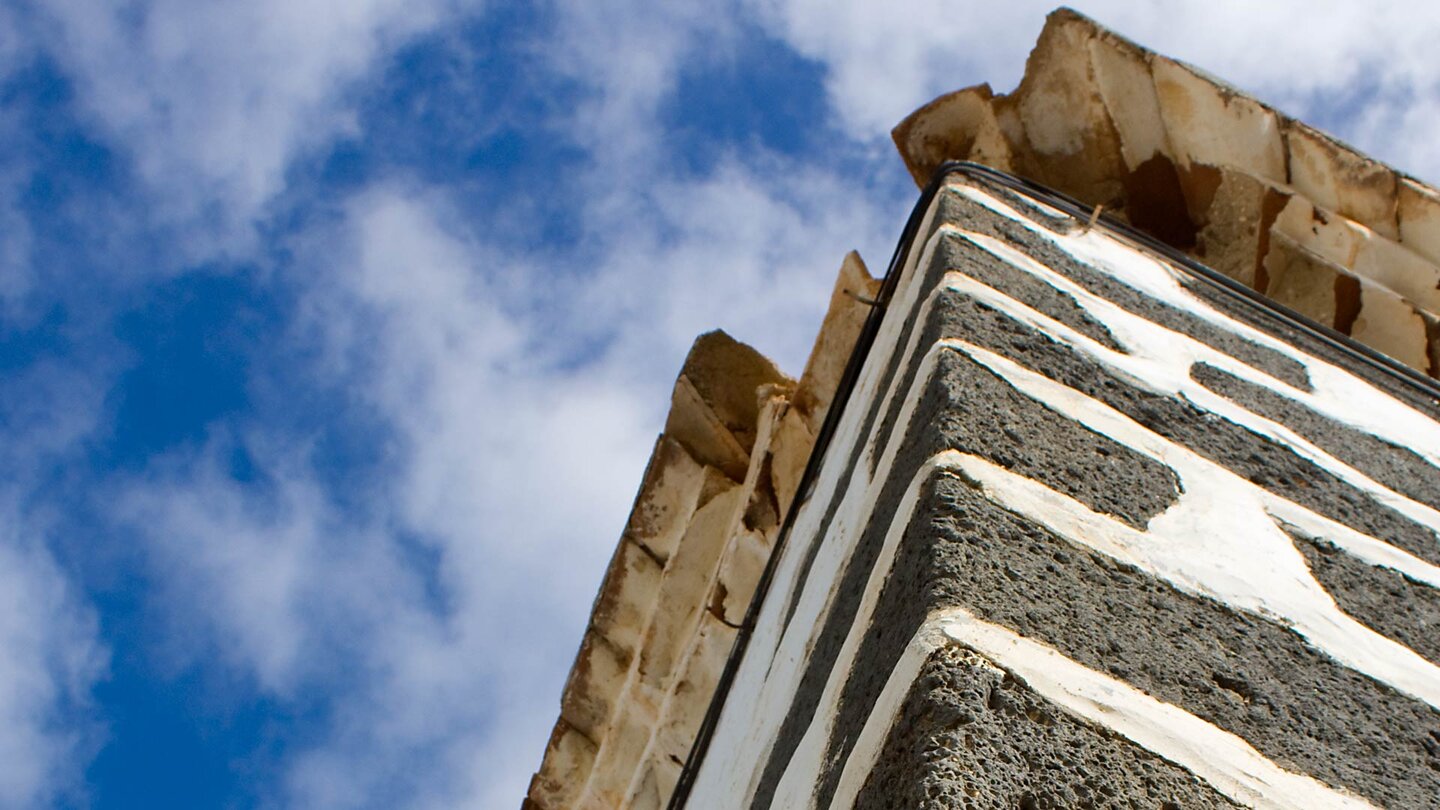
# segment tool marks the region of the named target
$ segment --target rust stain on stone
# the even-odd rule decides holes
[[[1337,274],[1334,281],[1335,301],[1335,312],[1333,328],[1342,333],[1348,335],[1352,333],[1354,324],[1360,313],[1361,307],[1361,289],[1360,282],[1352,276]]]
[[[1191,219],[1179,175],[1173,162],[1166,157],[1157,153],[1139,165],[1124,178],[1125,211],[1130,223],[1173,247],[1187,251],[1196,247],[1197,226]]]

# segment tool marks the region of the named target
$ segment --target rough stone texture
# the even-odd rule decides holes
[[[1042,182],[1125,221],[1254,289],[1280,299],[1303,315],[1331,326],[1336,314],[1333,297],[1323,289],[1338,268],[1379,288],[1359,301],[1342,332],[1425,373],[1438,373],[1432,329],[1424,326],[1440,309],[1440,197],[1433,189],[1268,106],[1192,66],[1150,52],[1066,8],[1050,15],[1016,91],[998,96],[984,85],[944,96],[912,113],[892,133],[911,173],[922,186],[944,159],[980,162]],[[1301,261],[1293,249],[1275,257],[1272,237],[1281,234],[1319,261]],[[1271,291],[1272,265],[1289,271],[1288,281]],[[989,146],[996,128],[1005,133],[1003,151]],[[1303,276],[1312,269],[1326,278],[1311,283]]]
[[[1289,182],[1302,194],[1312,199],[1319,206],[1336,212],[1394,240],[1400,236],[1397,226],[1397,175],[1393,170],[1348,148],[1326,135],[1300,122],[1288,121],[1284,132],[1289,159]]]
[[[854,737],[893,662],[929,610],[945,602],[984,607],[983,615],[1044,639],[1089,664],[1139,682],[1152,694],[1162,695],[1208,719],[1219,718],[1267,754],[1399,806],[1425,806],[1423,797],[1440,794],[1440,775],[1426,768],[1425,738],[1440,722],[1433,711],[1373,690],[1366,678],[1333,667],[1287,632],[1184,597],[1147,576],[1075,552],[1043,531],[1004,521],[967,527],[973,538],[990,538],[986,561],[967,553],[895,581],[903,584],[881,599],[895,607],[872,626],[876,637],[860,656],[870,664],[841,702],[857,709],[841,739]],[[1095,436],[1104,455],[1069,437],[1075,425],[1005,397],[993,377],[964,359],[946,357],[936,384],[924,395],[912,424],[925,432],[912,439],[900,469],[913,469],[942,446],[964,449],[1012,467],[1014,448],[1025,448],[1017,472],[1044,477],[1051,486],[1083,501],[1087,482],[1100,482],[1115,505],[1098,511],[1132,515],[1138,525],[1167,506],[1175,491],[1164,472]],[[1379,519],[1379,504],[1358,504],[1349,488],[1330,481],[1299,459],[1256,437],[1247,437],[1172,400],[1141,394],[1054,346],[1050,340],[948,293],[921,345],[957,334],[1025,359],[1150,423],[1151,428],[1253,471],[1259,482],[1302,497],[1325,512],[1366,525]],[[811,718],[873,564],[873,550],[887,527],[883,519],[871,526],[837,591],[838,598],[811,653],[811,661],[752,806],[764,807]],[[876,515],[892,515],[907,481],[902,474],[882,494]],[[1416,552],[1435,557],[1433,536],[1414,527],[1407,536]],[[1394,750],[1398,755],[1381,765],[1344,753],[1353,746],[1361,750]],[[956,553],[935,548],[923,534],[905,541],[905,550],[917,555]],[[1383,780],[1405,783],[1407,770],[1430,779],[1416,781],[1416,792],[1395,795]],[[1061,574],[1099,565],[1072,589]],[[1305,734],[1275,724],[1275,717],[1300,717]],[[1067,360],[1035,362],[1053,352],[1067,354]],[[1012,427],[997,427],[990,419],[1003,413]],[[1109,470],[1082,469],[1103,458]],[[1368,448],[1379,460],[1388,457],[1384,447]],[[1016,541],[997,546],[993,540],[1009,536]],[[1318,490],[1338,500],[1328,504]],[[831,761],[844,762],[844,749]]]
[[[1023,474],[1037,475],[1069,495],[1140,527],[1171,504],[1177,492],[1174,478],[1168,469],[1083,427],[1046,417],[1044,407],[1017,394],[987,370],[970,361],[946,356],[935,380],[923,394],[912,425],[923,426],[908,438],[897,469],[913,470],[941,449],[953,448],[980,455]],[[816,710],[823,685],[852,626],[889,522],[881,517],[867,526],[858,549],[837,588],[837,596],[811,652],[800,688],[782,725],[752,807],[767,807],[773,791]],[[862,723],[894,661],[934,604],[923,589],[911,588],[907,586],[890,596],[906,615],[885,617],[874,630],[885,643],[862,654],[870,664],[867,692],[845,696],[844,706],[856,707],[855,723]],[[906,473],[887,480],[875,513],[881,516],[894,514],[910,482]]]
[[[568,806],[576,799],[593,766],[596,748],[590,739],[572,727],[563,718],[556,724],[547,748],[547,755],[540,771],[536,774],[529,791],[527,802],[530,807]]]
[[[625,536],[646,549],[662,566],[674,551],[690,520],[708,480],[714,479],[707,468],[695,460],[679,442],[668,436],[661,436],[657,441],[628,521]]]
[[[698,338],[676,382],[664,433],[658,438],[629,519],[595,603],[586,634],[562,695],[560,717],[525,801],[526,808],[660,808],[666,806],[771,551],[780,522],[793,500],[817,428],[828,408],[878,286],[856,254],[849,255],[842,266],[816,346],[798,384],[756,351],[717,331]]]
[[[955,233],[943,236],[943,241],[938,245],[934,261],[948,269],[964,267],[972,278],[994,288],[1003,289],[1006,293],[1038,311],[1110,348],[1120,351],[1125,351],[1115,340],[1106,326],[1080,307],[1070,295],[1004,262],[996,261],[993,256],[972,241]]]
[[[1238,806],[1182,769],[1121,738],[1073,718],[1030,690],[1025,683],[973,652],[958,646],[935,651],[915,682],[890,739],[856,806],[860,807],[929,810],[1057,810],[1061,808],[1233,808]]]
[[[1090,552],[997,507],[954,478],[943,477],[935,483],[932,506],[917,516],[890,577],[861,657],[871,665],[855,674],[844,704],[861,708],[841,715],[832,743],[836,761],[843,761],[844,741],[853,738],[901,649],[931,609],[953,603],[1058,648],[1067,655],[1238,734],[1270,758],[1368,796],[1389,807],[1431,807],[1440,799],[1440,776],[1424,744],[1431,731],[1440,730],[1439,714],[1325,658],[1287,629],[1184,594],[1145,573]]]
[[[1400,447],[1327,417],[1297,402],[1204,363],[1192,367],[1191,377],[1208,388],[1236,402],[1242,402],[1252,411],[1286,426],[1346,463],[1355,467],[1387,487],[1434,507],[1440,508],[1440,476],[1435,475],[1435,469],[1409,448]]]
[[[1029,217],[1020,223],[954,192],[937,198],[933,229],[916,237],[916,252],[938,232],[933,256],[912,271],[923,294],[892,315],[900,326],[890,340],[916,350],[891,354],[877,390],[899,392],[893,400],[877,394],[857,417],[864,443],[827,456],[848,482],[879,474],[879,448],[899,444],[865,525],[848,530],[840,522],[839,497],[807,507],[824,511],[816,537],[857,531],[837,581],[826,584],[831,595],[813,631],[793,624],[824,544],[808,542],[786,605],[772,620],[809,637],[784,717],[770,720],[774,741],[756,770],[748,807],[775,807],[794,798],[781,784],[816,761],[815,805],[829,806],[901,658],[929,616],[952,606],[1047,645],[1078,665],[1103,673],[1239,738],[1275,766],[1386,807],[1440,807],[1440,714],[1430,705],[1334,660],[1285,624],[1191,593],[1001,507],[960,476],[940,473],[925,487],[887,568],[881,551],[895,515],[904,514],[912,474],[943,449],[980,458],[1141,530],[1180,498],[1179,486],[1167,468],[1054,411],[957,349],[942,349],[927,383],[916,388],[928,349],[953,338],[984,347],[1127,416],[1145,429],[1237,473],[1257,486],[1432,562],[1440,561],[1437,535],[1295,451],[1180,397],[1157,391],[958,289],[942,289],[950,271],[978,280],[1122,356],[1124,343],[1072,297],[967,238],[965,232],[996,237],[1103,300],[1202,342],[1275,378],[1275,388],[1248,383],[1204,363],[1188,369],[1189,376],[1245,410],[1283,425],[1395,491],[1432,505],[1440,495],[1436,466],[1409,450],[1313,411],[1282,392],[1311,389],[1301,362],[1188,311],[1156,300],[1062,250],[1050,235],[1067,233],[1064,220]],[[1015,686],[1017,712],[995,711],[987,699],[1006,669],[960,646],[934,656],[896,717],[858,806],[1230,806],[1232,801],[1186,771]],[[1311,545],[1302,550],[1319,583],[1350,616],[1426,656],[1435,656],[1427,632],[1440,618],[1440,591],[1340,552]],[[1187,287],[1198,300],[1345,368],[1360,372],[1367,363],[1211,287]],[[984,711],[966,709],[967,723],[954,719],[982,693]],[[1397,599],[1408,605],[1387,615],[1383,607]],[[811,753],[821,722],[823,753]]]
[[[1345,612],[1388,636],[1398,640],[1433,662],[1440,663],[1440,591],[1410,579],[1401,573],[1365,564],[1344,553],[1327,543],[1292,533],[1311,570]]]
[[[1164,437],[1212,459],[1258,485],[1328,517],[1346,523],[1431,562],[1440,564],[1440,546],[1434,532],[1416,523],[1310,461],[1240,425],[1214,416],[1188,401],[1154,393],[1121,378],[1046,335],[1025,328],[1007,316],[963,296],[947,295],[946,306],[941,308],[943,324],[935,326],[935,337],[962,336],[1008,357],[1024,358],[1025,365],[1103,402]]]
[[[941,198],[941,215],[947,221],[964,223],[966,229],[993,237],[1018,248],[1044,266],[1065,276],[1089,292],[1098,295],[1127,310],[1184,333],[1298,388],[1309,388],[1304,368],[1296,361],[1270,348],[1219,328],[1189,312],[1156,300],[1139,291],[1108,278],[1102,272],[1081,263],[1059,249],[1036,228],[994,215],[978,204],[958,194],[948,194]],[[948,265],[938,270],[951,269]]]
[[[855,342],[879,292],[879,281],[871,277],[860,255],[852,250],[844,259],[830,298],[828,311],[799,382],[793,402],[794,408],[805,420],[809,433],[814,434],[823,422],[849,360]]]
[[[1219,271],[1230,283],[991,181],[953,178],[934,200],[887,301],[853,253],[843,264],[815,350],[797,384],[749,348],[717,332],[701,337],[675,384],[670,414],[592,616],[526,807],[665,807],[739,633],[754,630],[689,801],[694,808],[832,806],[970,808],[1328,806],[1440,807],[1440,465],[1440,389],[1356,351],[1346,335],[1424,372],[1440,370],[1440,194],[1190,67],[1151,53],[1064,9],[1052,15],[1016,92],[997,96],[984,84],[939,97],[896,127],[895,140],[918,183],[946,158],[974,159],[1054,186]],[[868,318],[882,327],[853,402],[835,404],[852,346]],[[751,601],[788,514],[804,532],[788,538],[767,599]],[[1200,734],[1181,742],[1127,722],[1125,712],[1154,712]],[[1011,641],[986,647],[983,636],[936,636],[936,622],[962,615]],[[844,438],[816,461],[822,484],[802,480],[827,414]],[[1109,692],[1144,696],[1129,708],[1071,690],[1091,676]]]

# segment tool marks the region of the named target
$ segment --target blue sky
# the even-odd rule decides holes
[[[879,270],[915,194],[887,140],[890,125],[936,94],[980,81],[1011,88],[1047,5],[777,0],[655,4],[616,0],[519,4],[410,0],[133,0],[125,4],[0,2],[0,658],[0,807],[514,807],[539,762],[566,671],[691,338],[718,325],[799,371],[842,256],[855,247]],[[1440,64],[1432,58],[1440,14],[1396,4],[1088,3],[1080,9],[1156,48],[1189,59],[1423,177],[1440,177]]]

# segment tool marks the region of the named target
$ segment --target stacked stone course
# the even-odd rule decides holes
[[[697,338],[676,381],[664,433],[658,438],[625,531],[609,567],[563,696],[562,709],[540,770],[533,779],[526,805],[549,810],[586,807],[664,807],[704,714],[796,488],[868,307],[860,302],[876,295],[877,286],[856,253],[844,260],[812,356],[798,382],[784,375],[759,353],[718,331]]]
[[[892,134],[909,170],[921,186],[943,160],[972,160],[1038,181],[1113,214],[1283,304],[1433,376],[1440,372],[1440,197],[1435,190],[1258,101],[1195,68],[1144,49],[1066,8],[1051,14],[1017,90],[998,96],[985,83],[946,94],[910,115]]]
[[[716,332],[698,339],[675,386],[670,411],[562,698],[561,716],[525,805],[534,808],[822,808],[1440,808],[1440,389],[1424,376],[1440,369],[1440,194],[1188,66],[1152,53],[1063,8],[1050,17],[1017,91],[1000,97],[983,85],[945,95],[910,116],[893,133],[908,168],[922,186],[946,160],[972,160],[1068,193],[1080,208],[981,170],[953,173],[927,198],[886,285],[878,326],[849,391],[836,389],[881,284],[847,256],[807,369],[795,382],[752,350]],[[677,796],[677,782],[708,710],[716,721]],[[1164,251],[1095,219],[1097,208],[1170,246]],[[716,689],[739,632],[749,633],[726,690]],[[1188,257],[1269,298],[1242,294],[1182,259]],[[833,406],[829,445],[811,447]]]

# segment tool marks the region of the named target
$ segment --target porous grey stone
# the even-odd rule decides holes
[[[948,647],[931,654],[906,699],[880,757],[856,802],[856,807],[916,810],[1058,810],[1062,808],[1154,808],[1166,810],[1240,807],[1185,770],[1124,739],[1080,721],[1038,695],[1022,681],[964,647]]]

